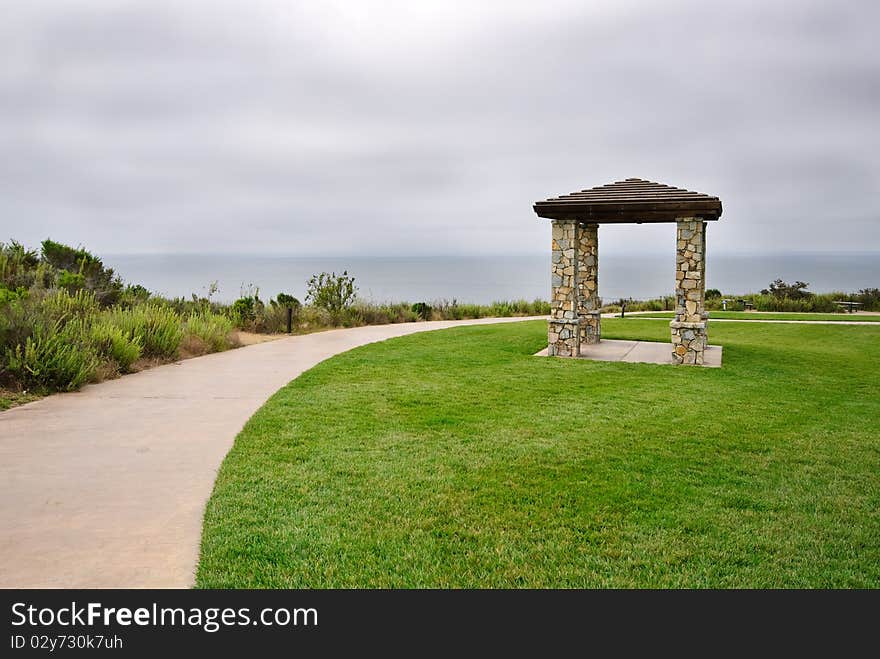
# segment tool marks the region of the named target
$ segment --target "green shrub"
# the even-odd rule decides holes
[[[15,296],[9,296],[5,304],[0,305],[0,355],[6,348],[13,349],[17,346],[25,346],[27,339],[33,336],[39,330],[57,325],[61,327],[72,320],[88,318],[96,312],[98,307],[93,295],[87,291],[79,291],[72,295],[65,290],[59,290],[48,294],[40,289],[34,288],[27,291],[17,292]],[[43,332],[43,337],[48,336],[47,332]]]
[[[61,321],[37,325],[23,343],[5,350],[5,370],[22,386],[43,390],[63,391],[76,389],[92,378],[100,364],[100,360],[87,336],[87,325],[81,320],[74,320],[62,325]]]
[[[757,311],[786,312],[799,312],[832,313],[841,311],[840,307],[833,300],[841,299],[839,294],[810,295],[806,297],[795,298],[781,297],[771,294],[762,294],[760,295],[748,295],[743,298],[749,301]]]
[[[85,278],[82,274],[65,271],[61,271],[58,275],[57,280],[57,286],[62,289],[65,289],[72,292],[85,288]]]
[[[358,300],[349,310],[343,314],[343,324],[347,326],[372,325],[397,323],[414,322],[418,321],[420,317],[417,312],[413,310],[413,306],[405,303],[394,303],[376,304]]]
[[[98,312],[99,304],[93,292],[86,290],[78,290],[72,293],[65,289],[60,289],[45,296],[41,302],[42,312],[51,319],[64,321],[75,318],[87,318]]]
[[[810,284],[801,281],[797,281],[792,284],[786,283],[783,279],[778,279],[770,283],[768,289],[764,289],[760,291],[761,295],[771,295],[779,299],[784,299],[797,300],[810,297],[814,294],[806,290]]]
[[[256,332],[273,334],[286,332],[287,326],[287,311],[288,307],[283,307],[277,304],[259,307],[254,320],[248,328],[249,329]],[[292,324],[295,326],[299,323],[300,308],[293,306]]]
[[[119,303],[121,306],[130,307],[136,306],[147,302],[151,297],[150,291],[141,285],[127,285],[121,295]]]
[[[209,352],[216,352],[226,350],[233,346],[229,336],[233,329],[233,321],[227,317],[209,312],[194,312],[187,318],[185,331],[189,335],[197,337],[207,348]]]
[[[311,306],[305,306],[301,311],[298,318],[298,326],[304,329],[309,330],[324,327],[328,327],[333,325],[333,319],[330,313],[326,310],[322,308]]]
[[[861,309],[869,311],[880,311],[880,289],[876,288],[861,289],[857,294],[853,295],[853,301],[861,303]]]
[[[295,311],[302,306],[300,301],[294,296],[284,293],[279,293],[276,298],[277,299],[271,301],[272,305],[278,304],[276,305],[286,308],[291,308]]]
[[[252,295],[239,298],[233,304],[230,311],[232,319],[236,327],[248,330],[252,330],[258,314],[264,306],[256,295]]]
[[[427,320],[430,318],[432,310],[430,305],[424,302],[417,302],[412,305],[411,310],[414,313],[422,320]]]
[[[312,276],[307,283],[307,294],[306,299],[316,306],[327,310],[333,315],[351,307],[356,298],[357,290],[354,277],[348,275],[346,270],[340,275],[324,272]]]
[[[54,277],[54,274],[41,267],[39,256],[35,250],[29,250],[14,240],[9,243],[0,243],[0,286],[10,290],[16,290],[20,288],[28,289],[34,286],[46,287]]]
[[[127,337],[140,343],[145,357],[173,359],[178,356],[178,350],[184,334],[183,324],[179,315],[172,309],[151,303],[128,309],[114,308],[107,316],[108,321],[120,328]]]
[[[90,338],[98,354],[113,362],[117,369],[122,373],[128,372],[135,361],[140,358],[143,348],[139,338],[129,335],[108,319],[101,318],[90,327]]]
[[[546,315],[550,313],[550,307],[549,302],[537,299],[532,302],[522,299],[521,300],[505,301],[496,301],[487,310],[480,309],[478,314],[473,317],[497,316],[504,317],[515,316]]]
[[[8,289],[1,284],[0,285],[0,306],[15,301],[28,297],[28,290],[23,287],[19,287],[14,290]]]
[[[105,268],[101,259],[82,248],[74,248],[48,239],[42,242],[42,260],[59,271],[59,286],[63,286],[60,279],[65,276],[65,281],[72,283],[79,281],[88,289],[94,293],[97,300],[102,306],[108,306],[116,303],[119,299],[122,292],[122,281],[111,268]],[[70,278],[63,275],[63,270],[72,275],[78,275],[80,278]]]

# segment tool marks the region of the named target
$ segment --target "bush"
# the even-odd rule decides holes
[[[307,293],[306,300],[311,302],[315,306],[325,309],[332,314],[336,314],[351,307],[356,297],[357,290],[354,277],[348,275],[346,270],[340,275],[324,272],[312,276],[307,283]]]
[[[420,320],[419,314],[413,310],[413,306],[403,303],[395,303],[377,304],[360,301],[353,304],[351,308],[341,315],[341,324],[346,327],[368,325],[374,325],[413,322]]]
[[[81,274],[64,271],[58,272],[57,282],[57,286],[62,289],[72,292],[85,288],[85,277]]]
[[[797,300],[807,298],[814,295],[806,290],[810,284],[801,281],[797,281],[791,285],[781,279],[777,279],[769,285],[769,289],[765,289],[761,291],[761,295],[771,295],[778,299],[782,299]]]
[[[129,372],[131,367],[141,356],[143,349],[139,339],[128,335],[119,327],[115,325],[108,319],[101,318],[90,327],[90,338],[98,354],[111,361],[119,372],[124,373]]]
[[[75,318],[87,318],[99,312],[99,304],[93,292],[86,290],[78,290],[72,293],[65,289],[60,289],[42,298],[41,306],[44,314],[56,320],[64,321]]]
[[[509,302],[499,302],[497,301],[492,304],[490,316],[507,317],[515,316],[516,311],[516,306]],[[477,315],[478,312],[473,315]]]
[[[41,390],[66,391],[76,389],[93,377],[100,364],[98,356],[86,336],[85,324],[81,319],[63,324],[60,320],[50,324],[39,324],[33,328],[31,335],[23,343],[5,350],[5,369],[20,385]]]
[[[786,312],[803,312],[830,313],[841,312],[840,308],[833,300],[840,299],[839,295],[812,295],[798,298],[782,297],[770,294],[763,294],[759,295],[749,295],[744,298],[751,303],[757,311]]]
[[[193,336],[203,343],[207,352],[216,352],[226,350],[233,346],[229,336],[233,329],[233,324],[232,320],[224,316],[207,312],[194,312],[187,318],[185,331],[188,336]]]
[[[59,272],[59,286],[70,285],[81,285],[94,292],[97,300],[103,306],[110,306],[118,301],[122,292],[122,282],[110,268],[105,268],[101,259],[82,248],[74,248],[48,239],[42,242],[42,260],[51,266]],[[61,283],[62,279],[67,284]]]
[[[418,302],[412,305],[411,310],[413,312],[422,320],[428,320],[431,315],[432,309],[430,305],[424,302]]]
[[[40,269],[40,261],[38,253],[33,250],[29,250],[14,240],[9,243],[0,243],[0,287],[12,290],[22,288],[27,289],[37,285],[44,287],[49,284],[53,276],[49,276],[45,268]]]
[[[28,290],[23,287],[18,287],[17,289],[13,290],[8,289],[0,285],[0,307],[8,303],[28,297]]]
[[[298,317],[298,326],[303,329],[308,330],[331,326],[333,325],[333,319],[328,311],[322,308],[311,306],[305,306],[301,311]]]
[[[301,302],[294,296],[284,293],[279,293],[276,298],[277,299],[271,301],[271,304],[280,306],[284,308],[291,308],[295,311],[302,307]]]
[[[128,309],[116,308],[107,315],[108,321],[121,329],[126,336],[142,345],[143,356],[148,357],[172,359],[178,357],[178,350],[183,337],[183,326],[180,316],[172,309],[151,303]]]
[[[283,307],[277,304],[271,305],[259,308],[255,319],[249,328],[253,331],[263,333],[284,333],[287,329],[287,307]],[[300,308],[296,307],[290,307],[293,309],[292,322],[293,326],[298,325],[300,313]]]
[[[150,291],[141,285],[128,285],[123,291],[120,298],[120,305],[126,307],[132,307],[146,302],[150,299],[151,295]]]
[[[242,297],[235,301],[231,308],[231,315],[235,326],[244,329],[252,330],[258,314],[263,308],[263,304],[256,295]]]
[[[861,289],[854,297],[852,301],[859,302],[862,310],[873,311],[880,311],[880,289],[876,288]]]
[[[59,329],[71,320],[86,319],[96,312],[98,307],[93,295],[87,291],[79,291],[73,295],[62,289],[49,294],[37,288],[27,291],[16,292],[15,296],[9,296],[5,304],[0,305],[0,354],[7,348],[13,349],[17,346],[25,346],[27,339],[33,336],[37,330],[42,331],[44,340],[51,332],[47,333],[46,328],[57,325]]]

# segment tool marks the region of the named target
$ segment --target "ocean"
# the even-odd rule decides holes
[[[317,257],[188,254],[146,255],[106,255],[103,262],[122,276],[126,283],[140,283],[152,291],[171,297],[205,293],[212,281],[220,287],[214,299],[229,302],[255,287],[265,300],[282,291],[304,299],[308,277],[322,271],[347,271],[356,278],[360,297],[376,302],[454,300],[461,302],[488,303],[496,300],[549,298],[550,281],[549,252],[544,255],[479,257],[473,256],[444,256],[411,258]],[[851,253],[734,255],[710,253],[707,262],[707,287],[719,289],[728,295],[759,291],[776,278],[809,282],[811,292],[851,291],[880,286],[880,253]],[[600,256],[599,281],[600,295],[607,303],[620,298],[649,299],[671,294],[674,280],[674,257],[668,254],[629,256],[610,254]]]

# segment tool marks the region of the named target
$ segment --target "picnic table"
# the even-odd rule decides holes
[[[834,303],[840,306],[845,309],[847,309],[849,313],[853,313],[856,309],[854,308],[862,305],[858,302],[846,301],[834,301]]]

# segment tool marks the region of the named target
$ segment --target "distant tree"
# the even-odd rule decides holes
[[[49,266],[41,264],[39,254],[34,250],[28,249],[13,239],[8,243],[0,243],[0,288],[12,291],[22,288],[27,289],[35,285],[42,287],[50,287],[54,284],[55,274],[53,269]]]
[[[127,285],[124,289],[119,300],[119,304],[124,307],[130,308],[144,303],[148,301],[152,294],[147,288],[139,284]]]
[[[705,297],[708,299],[716,299],[722,297],[722,292],[718,289],[713,288],[705,290]]]
[[[253,296],[247,296],[235,300],[232,306],[231,311],[234,321],[238,327],[242,328],[255,321],[262,304],[259,299]]]
[[[276,304],[281,307],[286,308],[291,308],[295,310],[299,309],[301,305],[300,301],[295,297],[289,294],[283,293],[279,293],[275,300],[270,301],[273,306]]]
[[[0,253],[10,257],[27,267],[34,268],[39,264],[39,255],[36,250],[28,249],[14,239],[7,244],[0,242]]]
[[[787,298],[788,299],[802,299],[811,297],[812,293],[806,290],[810,284],[801,281],[797,281],[792,284],[787,283],[781,279],[777,279],[769,285],[769,289],[763,289],[760,294],[767,295],[771,295],[779,299]]]
[[[307,283],[307,293],[306,300],[316,306],[323,308],[332,313],[337,313],[350,307],[356,299],[357,290],[354,277],[349,275],[346,270],[340,275],[324,272],[312,276]]]
[[[123,289],[122,281],[114,272],[112,268],[105,268],[101,259],[82,248],[75,248],[47,239],[42,242],[42,260],[57,270],[69,273],[69,275],[60,277],[59,285],[68,289],[81,287],[93,292],[99,303],[103,306],[115,304],[119,299]]]
[[[66,270],[62,270],[58,273],[56,282],[58,287],[68,290],[68,292],[73,293],[85,287],[86,282],[83,274],[71,272]]]
[[[875,311],[880,310],[880,289],[876,288],[868,288],[866,289],[861,289],[854,297],[857,302],[861,303],[863,310],[871,310]]]
[[[428,320],[430,316],[432,311],[432,307],[425,302],[418,302],[412,305],[411,310],[419,316],[423,320]]]

